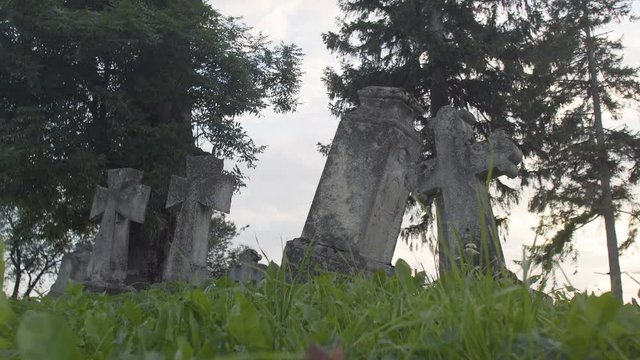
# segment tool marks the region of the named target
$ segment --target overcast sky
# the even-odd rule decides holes
[[[259,157],[258,167],[248,171],[247,187],[234,197],[229,218],[239,226],[250,225],[235,241],[264,251],[269,259],[279,263],[285,242],[300,235],[326,159],[316,151],[316,142],[326,142],[332,138],[339,121],[327,110],[328,98],[321,78],[324,67],[336,65],[336,58],[326,50],[321,40],[321,33],[336,28],[336,17],[341,16],[334,0],[219,0],[209,2],[223,14],[242,18],[245,24],[266,35],[274,42],[293,42],[302,48],[305,55],[303,62],[303,83],[300,99],[302,103],[296,113],[283,115],[264,112],[261,117],[247,116],[242,118],[242,123],[248,134],[258,145],[268,145],[267,151]],[[609,290],[607,257],[603,221],[598,221],[577,234],[579,254],[577,266],[567,263],[563,268],[574,287],[597,292]],[[522,272],[512,261],[522,259],[522,246],[533,242],[535,235],[531,229],[538,223],[536,216],[526,212],[527,199],[523,199],[520,206],[513,209],[510,218],[510,229],[504,249],[509,268],[521,276]],[[396,249],[395,258],[403,258],[415,268],[423,268],[433,274],[435,270],[433,256],[426,246],[412,250],[400,240]],[[628,64],[640,66],[640,38],[632,35],[638,24],[624,24],[614,30],[627,35],[625,58]],[[640,252],[637,245],[621,258],[622,270],[640,280]],[[626,301],[638,293],[640,286],[627,276],[622,275]],[[636,109],[627,111],[624,121],[634,128],[639,128],[640,113]],[[621,222],[617,227],[619,239],[626,239],[626,226]]]

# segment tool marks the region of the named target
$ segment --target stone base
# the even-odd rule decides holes
[[[391,264],[379,262],[349,251],[338,249],[328,245],[317,242],[313,242],[304,238],[297,238],[287,242],[284,252],[284,260],[283,262],[290,279],[299,279],[303,281],[307,278],[307,275],[315,275],[322,271],[328,271],[341,273],[349,275],[358,274],[362,274],[369,275],[381,269],[385,271],[388,275],[393,275],[394,269]]]
[[[127,292],[138,292],[134,287],[123,284],[119,284],[103,282],[83,281],[82,283],[85,289],[85,290],[96,293],[101,293],[105,292],[110,295],[115,295]]]

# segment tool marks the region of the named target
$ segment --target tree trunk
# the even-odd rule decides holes
[[[13,291],[11,296],[12,298],[17,299],[19,294],[19,290],[21,281],[22,274],[21,265],[21,252],[19,248],[19,247],[15,249],[15,258],[16,259],[12,258],[12,262],[15,270],[14,269],[16,276],[14,282],[14,286]]]
[[[622,302],[623,296],[621,281],[621,273],[618,252],[618,244],[615,226],[615,217],[610,180],[611,178],[611,173],[607,163],[607,152],[605,144],[600,95],[599,92],[599,82],[597,77],[596,62],[593,45],[593,41],[589,19],[589,15],[586,0],[583,4],[585,13],[586,20],[585,29],[587,56],[592,100],[594,109],[594,124],[596,136],[596,143],[598,151],[599,169],[601,180],[602,200],[601,209],[605,222],[611,289],[612,294]]]

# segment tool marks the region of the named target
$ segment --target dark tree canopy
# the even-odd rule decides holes
[[[258,112],[269,107],[281,112],[295,110],[300,83],[300,48],[286,44],[272,45],[265,38],[251,35],[246,27],[233,18],[225,17],[201,0],[1,0],[0,5],[0,190],[0,204],[17,209],[23,216],[18,219],[25,227],[40,228],[45,239],[60,239],[70,232],[84,233],[93,228],[87,216],[94,185],[104,183],[105,168],[132,167],[146,171],[144,183],[150,185],[153,190],[144,228],[133,228],[135,242],[146,245],[143,251],[153,255],[162,254],[170,235],[168,213],[163,209],[170,174],[184,174],[184,156],[201,152],[195,142],[205,140],[212,144],[214,155],[253,166],[263,148],[253,143],[236,120],[238,115]],[[234,172],[241,184],[242,176],[237,167]]]

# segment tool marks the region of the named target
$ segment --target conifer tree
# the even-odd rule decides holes
[[[547,9],[548,19],[545,35],[541,42],[541,52],[553,54],[548,58],[541,56],[538,65],[548,70],[540,73],[539,81],[549,89],[540,97],[532,98],[531,103],[554,103],[545,122],[537,121],[547,134],[544,147],[534,157],[535,194],[529,205],[531,210],[542,214],[537,233],[550,236],[547,242],[533,247],[535,259],[549,269],[555,255],[566,255],[574,248],[572,242],[576,230],[599,218],[604,218],[610,271],[611,288],[613,295],[622,300],[621,272],[618,257],[619,251],[630,246],[634,242],[640,209],[636,205],[633,188],[637,182],[640,169],[640,135],[623,126],[608,129],[603,122],[603,116],[608,114],[612,120],[618,120],[627,102],[640,100],[640,69],[623,65],[621,39],[613,39],[611,35],[597,33],[613,21],[630,18],[630,1],[590,0],[560,0],[550,2]],[[619,247],[615,226],[616,220],[623,211],[632,216],[628,239]]]

